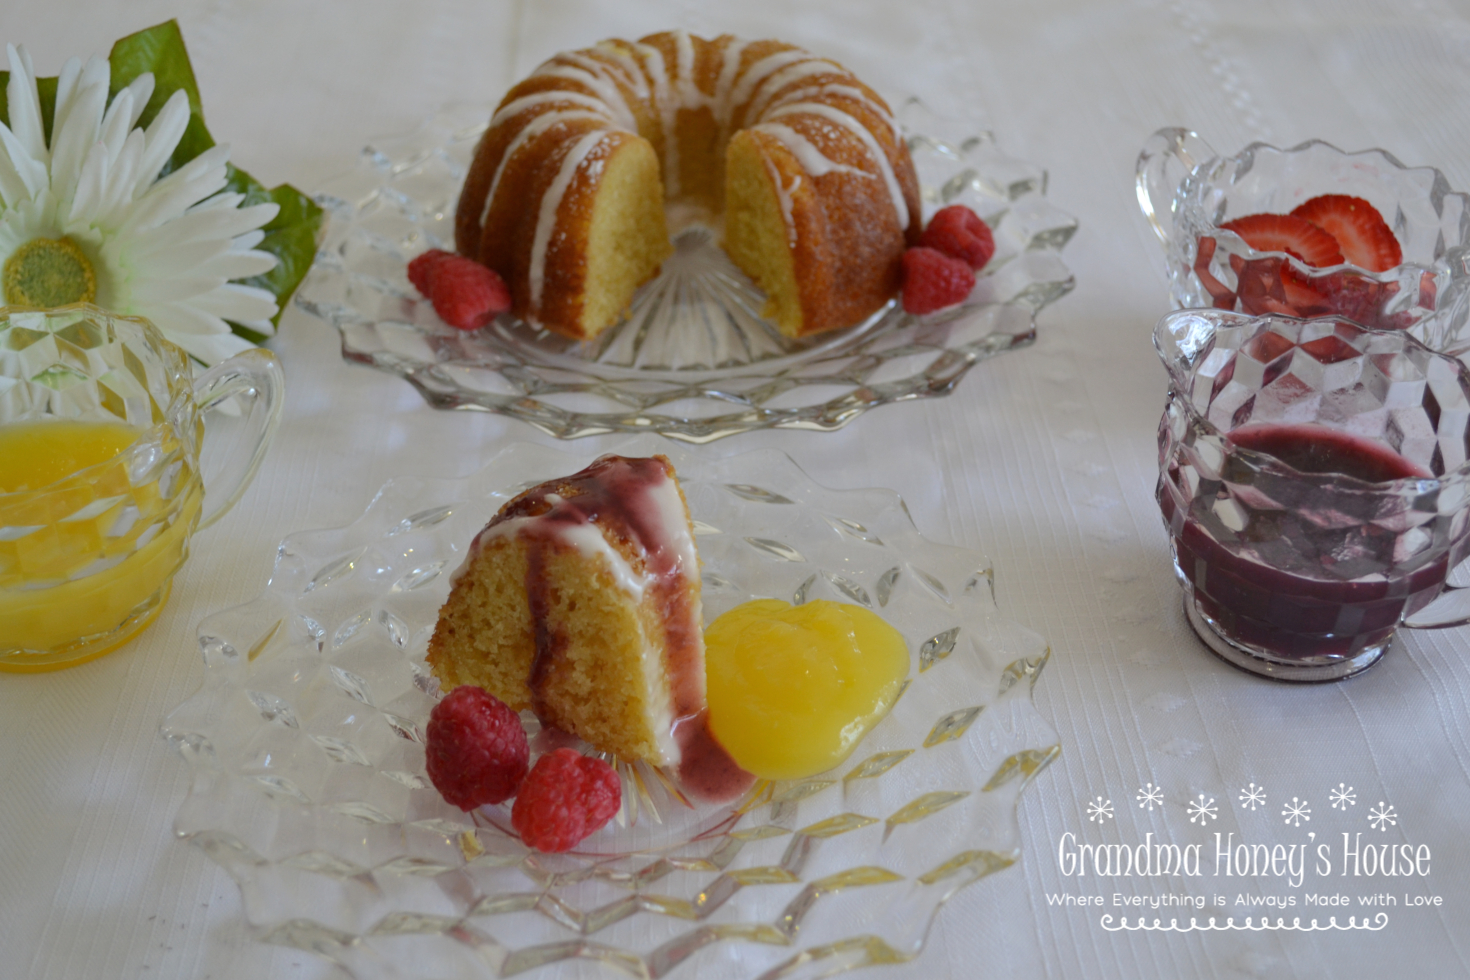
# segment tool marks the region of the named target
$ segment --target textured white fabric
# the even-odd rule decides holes
[[[552,51],[680,25],[696,32],[784,37],[841,60],[886,95],[918,94],[939,111],[981,120],[1010,152],[1050,168],[1049,198],[1082,222],[1065,255],[1078,289],[1042,314],[1035,347],[979,365],[949,398],[877,409],[838,433],[756,433],[716,443],[714,453],[777,446],[831,487],[893,486],[928,537],[985,549],[994,561],[1002,612],[1048,637],[1055,655],[1037,687],[1038,704],[1060,734],[1064,752],[1023,798],[1024,863],[962,892],[940,914],[923,958],[884,977],[1350,978],[1470,976],[1470,630],[1409,635],[1368,675],[1344,684],[1299,689],[1252,679],[1209,657],[1185,625],[1152,492],[1165,379],[1148,338],[1168,302],[1157,249],[1133,203],[1133,158],[1160,125],[1187,124],[1227,151],[1259,138],[1283,145],[1316,136],[1350,149],[1384,146],[1408,164],[1436,164],[1456,187],[1470,187],[1470,6],[1445,0],[1033,0],[892,0],[593,3],[586,0],[429,0],[411,5],[377,0],[143,0],[119,5],[71,0],[9,0],[0,40],[28,43],[39,75],[55,74],[67,56],[106,52],[115,37],[177,15],[194,60],[211,130],[259,180],[311,189],[348,166],[372,136],[403,132],[448,101],[491,99]],[[523,424],[480,413],[435,412],[402,380],[341,361],[334,330],[292,308],[273,342],[289,379],[285,423],[254,485],[231,514],[202,535],[159,621],[131,648],[62,674],[0,676],[0,978],[341,976],[310,955],[251,942],[233,882],[197,850],[170,839],[187,772],[156,734],[159,719],[201,683],[193,631],[204,614],[245,601],[262,588],[283,534],[351,521],[382,482],[400,473],[466,474],[508,442],[548,440]],[[1052,907],[1047,894],[1304,894],[1275,880],[1064,879],[1055,852],[1067,831],[1089,842],[1139,844],[1148,833],[1211,842],[1216,830],[1266,844],[1330,839],[1349,826],[1368,832],[1367,811],[1381,799],[1400,819],[1373,840],[1431,847],[1430,878],[1318,885],[1316,891],[1443,895],[1437,909],[1393,908],[1382,932],[1107,932],[1096,911]],[[1201,792],[1221,809],[1208,830],[1189,826],[1183,807]],[[1280,804],[1293,795],[1311,801],[1310,825],[1286,828]],[[1165,788],[1164,811],[1140,809],[1133,795],[1149,781]],[[1341,782],[1357,790],[1350,815],[1330,809],[1327,792]],[[1236,797],[1252,781],[1268,790],[1266,808],[1248,812]],[[1087,804],[1100,794],[1117,812],[1103,827],[1088,819]],[[1375,912],[1301,908],[1287,918]],[[1260,916],[1233,905],[1204,914]],[[579,443],[590,455],[615,439]]]

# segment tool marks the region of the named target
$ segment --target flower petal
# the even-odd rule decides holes
[[[273,254],[257,250],[243,251],[231,250],[197,265],[194,271],[195,275],[206,274],[216,274],[225,280],[235,280],[263,274],[272,270],[277,264],[277,258]]]
[[[73,99],[82,73],[82,64],[78,58],[72,56],[64,64],[58,78],[58,84],[53,113],[53,146],[55,141],[56,120],[63,117]]]
[[[197,211],[226,208],[232,209],[238,207],[246,198],[245,194],[236,192],[222,191],[194,205],[190,210]]]
[[[7,52],[11,69],[7,90],[9,128],[26,154],[44,164],[48,160],[35,73],[29,53],[25,47],[7,44]]]
[[[237,251],[229,250],[195,263],[186,269],[177,269],[168,274],[163,274],[158,270],[134,270],[128,281],[133,301],[140,304],[175,302],[188,300],[215,289],[230,280],[241,279],[269,272],[277,263],[276,257],[269,253],[258,251]]]
[[[98,139],[107,95],[109,71],[106,61],[102,61],[100,73],[94,67],[95,59],[83,69],[76,93],[64,112],[59,105],[53,125],[51,167],[51,186],[59,202],[67,203],[75,193],[87,156]]]
[[[216,256],[229,251],[229,239],[212,238],[201,241],[178,241],[143,255],[130,248],[124,253],[135,277],[141,278],[186,278],[192,276],[199,267]]]
[[[6,257],[17,248],[36,237],[58,237],[61,233],[55,219],[55,202],[48,189],[42,192],[37,198],[24,200],[17,206],[0,211],[0,253]]]
[[[136,276],[129,279],[130,302],[137,305],[179,304],[190,301],[223,285],[225,280],[219,276],[196,275],[187,277],[177,276],[167,278]]]
[[[90,227],[94,224],[98,206],[101,202],[108,176],[109,155],[105,144],[99,141],[91,145],[83,164],[69,205],[62,205],[65,213],[64,223],[69,226]]]
[[[128,254],[136,259],[153,255],[185,243],[219,242],[222,249],[232,247],[232,241],[239,236],[251,232],[269,222],[278,210],[273,203],[241,209],[192,209],[180,217],[141,234],[130,236]]]
[[[104,195],[98,206],[95,225],[115,230],[125,218],[132,203],[131,187],[136,177],[136,171],[145,149],[145,138],[143,132],[136,129],[129,133],[121,151],[113,162],[109,179],[104,189]]]
[[[114,97],[105,111],[99,134],[99,141],[106,145],[110,157],[115,157],[121,151],[123,144],[132,128],[130,120],[133,115],[133,102],[134,96],[130,88],[125,88]]]
[[[27,153],[17,136],[4,124],[0,122],[0,196],[7,207],[15,207],[24,201],[32,199],[48,186],[45,164]]]
[[[130,130],[136,127],[138,121],[152,96],[155,86],[154,76],[150,71],[141,74],[131,82],[126,91],[132,92],[133,102],[133,108],[127,125]]]
[[[234,250],[249,250],[253,249],[262,242],[265,236],[265,231],[257,229],[246,234],[238,236],[231,241],[231,248]]]
[[[252,349],[255,345],[232,333],[211,335],[181,335],[173,340],[189,354],[210,366],[217,364],[246,350]]]
[[[157,181],[138,198],[131,214],[119,229],[119,234],[135,235],[156,227],[180,215],[192,205],[225,187],[226,175],[225,161],[228,157],[228,146],[221,144],[209,149],[177,170]]]
[[[136,303],[132,307],[137,313],[150,319],[171,339],[186,335],[201,336],[213,334],[226,334],[230,332],[229,326],[220,318],[195,308],[191,304],[178,302]]]
[[[224,319],[244,325],[268,334],[274,333],[274,327],[269,320],[279,311],[274,296],[266,290],[237,283],[226,283],[211,291],[199,295],[190,300],[190,306]]]
[[[190,115],[187,94],[181,89],[175,91],[145,130],[146,147],[135,184],[132,189],[132,196],[135,200],[156,180],[161,169],[173,154],[187,127]]]
[[[166,304],[157,306],[142,306],[129,311],[151,320],[167,338],[204,363],[212,365],[254,346],[247,341],[233,334],[225,321],[182,304]]]

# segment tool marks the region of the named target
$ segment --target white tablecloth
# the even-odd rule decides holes
[[[1168,304],[1156,245],[1135,210],[1132,163],[1145,138],[1161,125],[1187,124],[1227,151],[1259,138],[1283,146],[1316,136],[1348,149],[1383,146],[1409,164],[1436,164],[1456,187],[1470,186],[1470,6],[1445,0],[1117,0],[788,2],[431,0],[413,5],[385,2],[9,0],[0,19],[0,40],[27,43],[41,75],[55,74],[67,56],[106,52],[115,38],[176,15],[185,31],[212,132],[257,179],[311,190],[347,167],[372,136],[404,132],[451,100],[489,100],[555,50],[677,26],[707,35],[780,36],[842,60],[886,95],[918,94],[940,112],[982,120],[1009,152],[1050,168],[1049,198],[1082,222],[1064,257],[1077,276],[1077,291],[1043,312],[1036,346],[978,365],[950,397],[877,409],[837,433],[761,432],[715,443],[715,454],[779,447],[828,486],[896,488],[929,538],[984,549],[995,563],[1001,611],[1047,637],[1055,653],[1036,690],[1039,707],[1060,734],[1064,752],[1023,797],[1023,863],[963,891],[940,914],[922,958],[887,977],[1349,977],[1470,975],[1470,630],[1405,635],[1380,667],[1348,683],[1302,688],[1253,679],[1208,656],[1185,624],[1152,491],[1165,378],[1148,338]],[[142,638],[121,652],[64,673],[0,677],[0,977],[341,977],[311,954],[255,944],[242,925],[238,891],[226,873],[170,832],[188,774],[157,734],[160,718],[199,686],[203,669],[193,635],[201,617],[257,594],[284,533],[349,522],[383,481],[398,474],[467,475],[509,441],[551,441],[525,424],[488,414],[435,412],[403,380],[343,362],[331,327],[291,308],[272,344],[289,378],[285,422],[253,487],[228,517],[202,535],[165,611]],[[1205,878],[1186,887],[1142,879],[1064,877],[1056,853],[1062,834],[1130,846],[1165,831],[1212,843],[1215,830],[1271,845],[1369,827],[1368,811],[1382,800],[1398,819],[1371,839],[1430,848],[1429,878],[1307,880]],[[1372,932],[1108,932],[1095,909],[1053,906],[1048,895],[1102,895],[1113,915],[1112,894],[1226,894],[1226,915],[1260,914],[1233,904],[1237,895],[1302,895],[1311,891],[1396,895],[1386,928]],[[1208,831],[1187,829],[1183,807],[1202,793],[1221,809]],[[1279,809],[1293,795],[1311,802],[1310,828],[1286,828]],[[1134,796],[1148,782],[1164,787],[1165,811],[1141,809]],[[1267,788],[1267,807],[1249,811],[1237,797],[1250,782]],[[1086,808],[1101,795],[1117,818],[1099,827]],[[1330,808],[1329,789],[1354,787],[1352,811]],[[1406,908],[1403,895],[1442,895],[1441,906]],[[1288,917],[1374,912],[1302,908]],[[577,443],[589,456],[616,439]]]

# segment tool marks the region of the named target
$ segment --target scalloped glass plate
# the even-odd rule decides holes
[[[480,331],[465,333],[446,326],[406,280],[406,261],[428,248],[453,248],[453,217],[460,186],[492,106],[447,108],[415,134],[366,147],[356,169],[330,182],[316,197],[330,215],[327,236],[295,302],[339,328],[344,358],[402,375],[436,408],[487,410],[513,416],[559,438],[649,430],[696,444],[763,427],[835,430],[878,404],[947,394],[977,361],[1033,342],[1035,312],[1072,289],[1073,277],[1059,256],[1078,224],[1046,200],[1046,170],[1000,153],[990,133],[934,115],[913,99],[899,112],[918,170],[926,215],[949,203],[966,203],[993,227],[998,250],[966,303],[924,318],[905,314],[894,302],[853,328],[801,340],[786,339],[757,315],[764,297],[717,247],[712,232],[696,226],[676,237],[676,253],[636,297],[628,318],[592,342],[574,343],[505,315]]]
[[[451,574],[478,529],[515,492],[591,461],[543,446],[512,445],[473,477],[455,480],[396,479],[384,486],[362,517],[344,528],[296,533],[283,540],[268,587],[256,600],[205,618],[198,634],[207,669],[202,689],[168,715],[161,731],[191,768],[191,785],[173,828],[229,871],[241,888],[247,920],[258,939],[327,956],[357,978],[511,976],[550,963],[581,959],[592,973],[730,978],[820,976],[859,966],[907,961],[921,953],[932,918],[954,892],[1020,859],[1017,796],[1060,751],[1056,734],[1033,708],[1032,689],[1050,653],[1044,639],[998,615],[988,562],[979,552],[932,543],[919,535],[900,496],[888,490],[833,491],[815,484],[790,458],[771,449],[717,460],[648,435],[615,450],[631,456],[666,450],[679,473],[696,524],[707,620],[750,598],[829,599],[868,606],[902,633],[911,651],[910,683],[894,708],[838,769],[798,782],[760,782],[736,805],[688,807],[650,770],[623,770],[624,801],[618,818],[565,856],[529,852],[509,828],[508,804],[465,813],[444,803],[424,775],[422,732],[438,686],[422,662]]]

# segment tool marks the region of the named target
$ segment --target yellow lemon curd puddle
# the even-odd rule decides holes
[[[122,466],[101,469],[91,490],[39,492],[77,472],[110,461],[140,437],[140,430],[118,422],[48,421],[0,426],[0,493],[8,511],[29,511],[38,523],[42,511],[56,510],[39,529],[0,543],[0,653],[17,653],[17,658],[0,663],[0,670],[46,670],[83,662],[116,648],[150,622],[162,605],[162,591],[184,558],[188,534],[197,522],[202,495],[195,479],[174,520],[137,547],[161,515],[144,513],[129,531],[115,537],[108,533],[118,521],[123,501],[79,519],[72,507],[115,496],[129,489]],[[122,554],[114,566],[74,578],[91,564]],[[131,495],[139,504],[156,495],[156,487]],[[155,604],[137,617],[131,615],[152,597]]]
[[[22,423],[0,426],[0,494],[42,489],[82,469],[111,460],[140,436],[139,430],[124,423],[68,421]]]
[[[796,607],[782,600],[758,599],[743,604],[718,617],[705,631],[707,698],[710,726],[716,738],[741,767],[758,777],[775,780],[798,779],[828,770],[845,760],[865,734],[887,714],[898,696],[909,667],[909,655],[902,635],[872,612],[858,606],[819,599]]]

